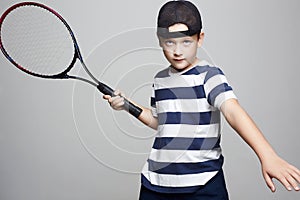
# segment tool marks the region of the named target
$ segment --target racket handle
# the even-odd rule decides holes
[[[139,107],[135,105],[129,101],[125,98],[124,99],[124,107],[126,111],[127,111],[135,117],[138,118],[142,111],[143,110]],[[105,84],[103,83],[99,83],[99,85],[97,87],[100,92],[106,95],[115,96],[114,94],[114,90]]]

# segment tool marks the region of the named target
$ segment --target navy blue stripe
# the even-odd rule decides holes
[[[210,66],[206,65],[204,66],[197,66],[193,68],[182,74],[183,75],[198,75],[205,72],[209,70]]]
[[[183,187],[171,187],[159,186],[151,184],[143,174],[142,174],[141,178],[141,182],[143,186],[151,190],[153,190],[157,192],[164,193],[191,193],[196,191],[199,190],[199,186]]]
[[[228,195],[226,190],[226,186],[224,180],[224,176],[222,168],[218,171],[218,172],[206,185],[200,186],[199,185],[187,187],[168,187],[156,185],[151,184],[143,174],[142,174],[141,178],[141,182],[144,187],[151,191],[151,192],[148,193],[148,191],[144,191],[143,192],[144,188],[141,189],[142,195],[146,197],[151,197],[148,199],[160,199],[161,196],[163,199],[181,199],[179,198],[182,197],[182,199],[187,199],[191,196],[190,200],[191,199],[209,199],[213,199],[217,200],[224,199],[219,197],[223,196],[226,200]],[[216,189],[216,184],[220,188]],[[178,194],[182,195],[178,197]],[[163,194],[164,198],[162,196],[162,192]],[[186,194],[189,193],[191,194]],[[213,196],[210,195],[212,194]]]
[[[170,137],[164,137],[160,138],[156,137],[153,146],[154,149],[174,150],[210,150],[221,147],[220,146],[220,137],[208,138],[184,138],[180,137],[176,138]]]
[[[208,98],[207,98],[210,105],[214,105],[215,100],[218,95],[227,91],[231,91],[233,89],[226,83],[222,83],[224,84],[221,84],[217,86],[212,90],[211,91],[208,95]]]
[[[217,171],[220,170],[220,169],[223,164],[223,156],[220,156],[220,158],[215,160],[210,160],[205,162],[197,163],[174,163],[156,162],[152,160],[148,160],[149,167],[149,171],[150,171],[161,174],[171,174],[178,175],[195,174],[207,172]]]
[[[158,121],[159,125],[166,124],[180,124],[199,125],[205,125],[219,123],[220,121],[220,114],[219,110],[215,110],[217,111],[203,112],[198,112],[194,113],[188,112],[175,112],[159,113],[158,116]]]
[[[175,99],[193,99],[206,98],[206,97],[203,84],[198,86],[190,87],[171,88],[169,89],[159,89],[155,90],[155,95],[156,101],[166,100]]]
[[[155,78],[162,78],[169,77],[169,68],[167,68],[161,71],[156,74]]]
[[[150,104],[151,103],[150,105],[153,107],[157,106],[155,105],[156,103],[154,96],[153,98],[152,96],[150,102],[151,100]]]
[[[212,77],[216,75],[224,75],[223,71],[220,69],[216,67],[211,67],[208,71],[205,77],[204,83],[208,82],[206,81],[208,80]]]

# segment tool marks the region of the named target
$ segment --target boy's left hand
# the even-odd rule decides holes
[[[291,191],[293,187],[295,191],[299,191],[300,189],[298,185],[300,182],[300,170],[295,167],[291,165],[284,160],[277,156],[271,156],[266,159],[262,161],[262,172],[267,185],[272,190],[270,191],[275,192],[276,190],[274,183],[271,178],[274,178],[281,182],[285,187],[288,191]]]

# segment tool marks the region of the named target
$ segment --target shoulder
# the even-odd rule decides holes
[[[164,78],[169,76],[169,68],[170,67],[166,68],[160,71],[156,74],[154,78]]]
[[[199,75],[203,74],[204,79],[204,83],[205,82],[209,79],[217,75],[224,75],[223,71],[219,67],[210,65],[205,65],[203,66],[197,66],[185,73],[184,75]]]
[[[221,68],[214,66],[210,66],[207,71],[206,75],[205,80],[206,81],[211,78],[217,75],[224,75],[223,70],[222,72]]]
[[[206,61],[201,61],[198,66],[197,66],[192,70],[188,73],[198,74],[202,74],[201,73],[205,74],[204,83],[208,81],[211,78],[217,76],[224,76],[224,73],[220,67],[216,66],[211,64]]]

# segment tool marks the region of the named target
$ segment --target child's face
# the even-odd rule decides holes
[[[166,58],[172,66],[172,67],[178,71],[182,71],[187,69],[193,66],[198,61],[196,56],[198,47],[200,47],[202,43],[204,35],[205,34],[201,33],[198,35],[196,34],[192,36],[189,36],[177,38],[165,38],[159,37],[159,42],[161,47],[163,48],[164,54]],[[180,30],[176,30],[175,26],[175,30],[173,28],[172,30],[176,31],[182,31],[182,26]],[[171,30],[171,28],[172,27],[168,28]]]

